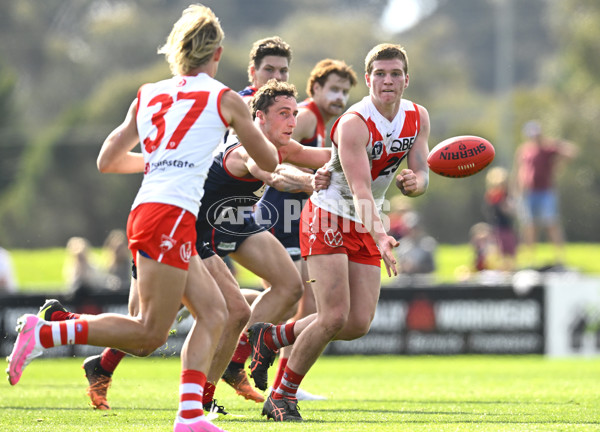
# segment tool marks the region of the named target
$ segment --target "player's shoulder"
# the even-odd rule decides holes
[[[312,125],[313,129],[317,122],[317,118],[316,114],[312,110],[307,107],[299,107],[297,117],[296,116],[297,122],[297,128],[303,128]]]
[[[427,108],[422,105],[412,101],[412,100],[402,98],[400,104],[400,108],[404,111],[417,111],[421,114],[423,113],[427,113]]]
[[[258,90],[256,87],[252,86],[248,86],[242,90],[238,92],[239,95],[243,97],[250,97],[254,95],[257,91]]]

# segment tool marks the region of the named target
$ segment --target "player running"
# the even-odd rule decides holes
[[[278,189],[311,193],[328,185],[329,175],[326,170],[321,170],[315,175],[300,170],[291,165],[281,163],[272,175],[260,169],[243,149],[238,140],[224,144],[224,148],[215,158],[205,186],[205,193],[197,223],[198,232],[204,232],[204,239],[219,256],[229,255],[246,268],[265,280],[269,281],[270,287],[262,292],[253,305],[249,323],[263,321],[266,316],[276,322],[282,320],[302,295],[302,281],[291,259],[279,241],[270,233],[256,223],[251,214],[252,208],[266,184]],[[296,122],[297,107],[295,87],[288,83],[272,80],[259,89],[251,103],[251,110],[260,128],[278,149],[280,160],[314,169],[322,166],[330,158],[330,149],[306,147],[291,139]],[[267,387],[258,387],[263,391]]]
[[[174,431],[222,431],[206,419],[201,402],[206,375],[225,325],[227,314],[226,303],[214,280],[207,271],[197,254],[195,223],[207,171],[212,160],[212,153],[229,125],[233,127],[258,165],[267,171],[273,170],[277,163],[275,149],[254,126],[242,98],[214,79],[222,53],[221,41],[224,35],[217,18],[209,8],[192,4],[175,24],[161,52],[165,54],[174,76],[170,79],[142,86],[125,119],[106,139],[98,157],[98,167],[101,172],[145,172],[144,179],[134,202],[128,222],[128,240],[138,272],[139,313],[136,317],[113,314],[103,314],[66,321],[47,322],[34,315],[25,315],[19,319],[17,340],[9,358],[8,379],[12,385],[17,384],[26,366],[46,349],[68,344],[108,345],[137,356],[147,356],[164,343],[182,301],[188,308],[196,320],[182,348],[182,367],[179,408],[174,424]],[[130,152],[139,142],[144,154]]]
[[[353,69],[341,60],[325,59],[318,62],[313,69],[308,80],[306,90],[309,97],[300,104],[297,119],[297,124],[292,137],[305,146],[321,148],[326,144],[326,126],[328,122],[342,114],[348,101],[350,89],[357,84],[357,78]],[[293,193],[280,191],[274,188],[268,187],[257,205],[256,212],[258,220],[266,219],[272,208],[276,208],[282,216],[269,229],[287,250],[301,276],[304,286],[304,293],[298,305],[297,313],[291,320],[297,320],[317,311],[305,261],[301,259],[300,248],[300,213],[308,195],[304,193]],[[273,387],[277,387],[283,374],[291,349],[282,349],[279,353],[279,363]],[[324,399],[299,388],[297,394],[299,400],[309,400]]]
[[[268,365],[279,347],[295,344],[280,384],[271,393],[264,405],[262,414],[277,421],[303,421],[297,409],[296,391],[307,373],[331,340],[353,340],[367,333],[374,315],[380,289],[380,262],[383,258],[388,275],[397,274],[396,262],[391,250],[399,244],[394,238],[386,233],[380,214],[386,192],[395,176],[396,185],[404,195],[414,197],[425,193],[428,185],[428,168],[426,160],[428,154],[429,116],[425,108],[401,97],[409,83],[407,55],[400,45],[382,44],[374,47],[365,59],[365,78],[371,94],[351,107],[334,125],[332,132],[333,151],[330,164],[332,175],[330,188],[314,193],[304,207],[301,218],[301,253],[306,259],[318,308],[317,313],[285,325],[258,323],[249,328],[253,350],[252,366],[254,374],[266,382]],[[396,174],[396,170],[405,158],[409,167]]]
[[[257,91],[270,80],[287,81],[289,77],[289,68],[292,58],[292,52],[290,46],[277,35],[254,41],[249,55],[248,76],[250,84],[239,93],[244,99],[249,104]],[[256,402],[265,402],[262,394],[256,391],[249,381],[245,369],[245,364],[251,353],[251,349],[245,331],[240,337],[232,357],[223,375],[222,379],[234,389],[238,395]],[[244,297],[250,305],[255,301],[258,293],[253,290],[243,290]]]

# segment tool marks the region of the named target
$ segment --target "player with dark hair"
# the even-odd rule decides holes
[[[325,146],[326,123],[342,114],[348,100],[350,89],[357,84],[357,78],[353,69],[341,60],[323,59],[315,65],[309,77],[306,90],[309,97],[300,104],[297,119],[297,124],[292,137],[305,146],[321,148]],[[301,275],[304,286],[304,293],[298,305],[297,311],[292,319],[297,320],[315,312],[316,308],[305,261],[301,260],[299,237],[300,213],[308,194],[284,192],[269,187],[257,205],[256,213],[259,219],[265,219],[274,206],[282,216],[269,228],[287,250]],[[278,386],[292,349],[281,349],[278,370],[273,386]],[[298,395],[299,400],[322,399],[299,388]]]
[[[232,136],[232,141],[223,144],[223,148],[215,157],[206,182],[204,196],[197,223],[197,230],[204,233],[203,240],[220,256],[230,256],[243,266],[268,282],[271,286],[262,292],[253,304],[249,323],[264,321],[263,316],[279,323],[302,295],[302,281],[289,256],[274,236],[256,223],[250,211],[266,184],[281,190],[311,192],[327,186],[329,178],[327,171],[321,169],[315,176],[288,164],[280,164],[272,174],[260,169],[243,149],[236,137]],[[315,169],[324,165],[330,156],[330,150],[306,147],[291,139],[296,122],[297,107],[295,86],[288,83],[272,80],[258,90],[250,105],[256,123],[278,150],[281,162],[287,161],[296,165]]]
[[[254,42],[249,55],[250,59],[248,69],[248,77],[250,85],[240,92],[241,96],[248,102],[255,92],[259,89],[271,79],[275,79],[279,81],[287,81],[289,77],[289,68],[292,58],[292,52],[290,46],[278,36],[267,37]]]
[[[380,262],[383,258],[388,275],[398,275],[393,250],[398,244],[395,238],[387,234],[380,213],[387,189],[393,180],[404,195],[413,197],[423,194],[427,189],[429,172],[426,160],[428,155],[429,117],[426,109],[402,97],[409,82],[407,56],[401,45],[381,44],[370,50],[365,61],[365,81],[370,90],[369,95],[353,106],[335,122],[331,134],[333,148],[331,160],[328,164],[332,174],[330,187],[313,193],[303,210],[301,218],[301,253],[306,258],[318,309],[316,313],[298,321],[281,325],[258,323],[248,328],[253,349],[251,366],[257,386],[266,385],[268,367],[277,349],[287,345],[295,345],[280,383],[271,393],[264,405],[262,414],[277,421],[303,421],[297,409],[296,391],[307,373],[331,340],[353,340],[367,333],[374,315],[380,289]],[[409,167],[395,173],[405,158]]]

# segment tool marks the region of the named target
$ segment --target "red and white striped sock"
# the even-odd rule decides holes
[[[275,389],[278,387],[281,382],[286,365],[287,367],[288,358],[282,357],[280,357],[279,360],[277,372],[274,380],[272,388]]]
[[[298,388],[305,375],[301,375],[294,372],[287,366],[286,366],[281,382],[278,387],[274,389],[271,395],[273,399],[279,399],[288,398],[295,399]]]
[[[296,338],[294,331],[295,321],[287,324],[275,325],[271,327],[270,331],[266,331],[264,339],[266,345],[273,350],[276,350],[283,347],[291,345],[295,342]]]
[[[185,424],[195,423],[204,417],[204,413],[202,403],[203,394],[206,383],[206,375],[202,372],[195,370],[187,369],[182,371],[180,385],[180,401],[177,416],[177,422]]]
[[[44,348],[49,348],[62,345],[87,344],[88,336],[88,322],[83,319],[78,319],[76,320],[50,322],[46,325],[43,325],[40,330],[40,342]]]

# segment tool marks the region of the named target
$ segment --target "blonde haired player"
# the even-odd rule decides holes
[[[98,167],[101,172],[145,172],[144,179],[132,206],[127,229],[129,244],[138,270],[139,314],[134,317],[115,314],[103,314],[67,321],[47,322],[34,315],[25,315],[19,319],[19,333],[9,360],[8,377],[12,385],[17,384],[27,364],[46,349],[65,344],[84,344],[113,347],[137,356],[147,356],[164,343],[182,302],[186,305],[196,320],[183,346],[181,356],[182,366],[179,409],[174,424],[174,431],[222,431],[207,420],[202,409],[202,396],[206,375],[227,319],[227,309],[223,295],[199,258],[195,247],[196,237],[195,222],[208,169],[212,161],[212,154],[229,125],[233,127],[245,143],[247,150],[259,166],[267,171],[275,169],[278,161],[275,149],[254,126],[247,107],[241,97],[214,79],[222,53],[221,42],[224,36],[219,21],[210,9],[201,5],[192,5],[186,9],[173,27],[165,45],[159,52],[165,54],[174,76],[169,79],[141,87],[124,120],[105,140],[98,158]],[[143,154],[130,152],[140,142]]]

